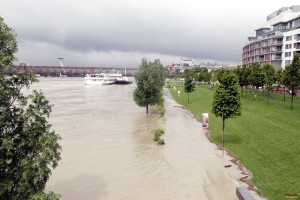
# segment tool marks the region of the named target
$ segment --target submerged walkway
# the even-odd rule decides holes
[[[248,185],[240,181],[240,178],[244,176],[238,168],[238,166],[229,161],[233,158],[220,150],[217,146],[209,141],[205,134],[200,122],[198,122],[191,112],[179,105],[172,97],[168,89],[164,88],[166,119],[165,139],[166,143],[165,147],[165,151],[174,154],[173,159],[169,160],[174,171],[180,171],[180,173],[176,173],[175,176],[180,176],[180,180],[187,183],[182,186],[186,188],[186,193],[182,194],[177,194],[175,199],[196,199],[188,195],[191,190],[191,194],[198,195],[198,199],[223,200],[231,200],[238,199],[236,195],[236,187],[247,187]],[[264,199],[251,190],[250,192],[253,197],[258,200]],[[223,167],[226,165],[232,166],[228,168]],[[181,146],[177,147],[179,143]],[[166,156],[168,159],[170,156]]]
[[[177,199],[186,199],[190,198],[189,191],[194,191],[190,193],[197,195],[199,199],[231,199],[229,200],[237,199],[235,192],[236,188],[240,186],[238,182],[230,178],[224,166],[222,155],[222,151],[218,150],[216,145],[209,142],[204,133],[200,123],[197,121],[189,111],[182,108],[172,98],[168,89],[164,89],[166,116],[166,131],[165,139],[166,143],[165,147],[165,151],[172,152],[174,160],[168,161],[173,163],[169,165],[175,168],[171,170],[177,171],[176,176],[182,176],[177,179],[186,180],[186,184],[184,180],[181,186],[186,187],[186,194],[176,194]],[[180,147],[171,145],[172,143],[181,145]]]

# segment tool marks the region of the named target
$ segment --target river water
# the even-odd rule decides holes
[[[40,82],[32,86],[32,89],[41,89],[45,95],[54,105],[50,120],[53,125],[52,129],[62,137],[60,143],[62,147],[62,159],[56,169],[54,169],[46,188],[59,194],[63,200],[108,200],[123,199],[130,200],[153,199],[198,199],[203,200],[207,199],[226,200],[236,199],[235,190],[238,183],[229,176],[223,164],[221,152],[207,140],[202,131],[201,124],[195,120],[189,112],[179,107],[170,96],[168,90],[164,90],[166,115],[162,119],[154,109],[150,109],[150,114],[146,115],[145,108],[138,107],[134,102],[132,96],[135,84],[127,85],[90,86],[84,85],[83,78],[40,78]],[[164,139],[166,143],[163,147],[158,145],[153,141],[153,131],[159,128],[165,129]]]

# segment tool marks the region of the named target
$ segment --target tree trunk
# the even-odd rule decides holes
[[[224,134],[225,124],[225,120],[226,119],[222,118],[222,146],[224,149]]]
[[[291,110],[293,110],[293,93],[292,91],[291,98]]]
[[[258,97],[257,99],[257,89],[256,87],[254,96],[256,101],[257,101]]]
[[[243,86],[241,86],[241,97],[243,97]]]
[[[146,112],[148,115],[148,105],[146,105]]]

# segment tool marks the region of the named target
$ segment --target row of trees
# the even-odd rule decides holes
[[[224,70],[218,70],[211,73],[210,78],[215,77],[219,84],[217,84],[214,95],[212,105],[212,113],[217,117],[221,117],[222,121],[222,147],[224,147],[224,138],[225,124],[225,120],[237,116],[241,115],[241,99],[239,87],[239,81],[237,75],[234,71]],[[186,69],[183,74],[184,74],[184,89],[188,96],[188,104],[189,102],[189,97],[190,93],[194,91],[195,87],[195,83],[196,82],[192,81],[196,79],[192,76],[195,75],[195,70],[191,69]],[[207,70],[202,70],[205,72]]]
[[[255,87],[257,92],[259,87],[265,87],[267,91],[268,102],[270,98],[270,91],[274,88],[274,84],[277,82],[278,87],[282,85],[292,91],[293,94],[297,90],[300,85],[300,63],[299,54],[295,54],[292,63],[286,66],[284,70],[282,68],[276,71],[274,67],[270,64],[265,64],[261,67],[259,63],[255,63],[249,66],[245,65],[241,67],[240,66],[234,71],[237,75],[239,80],[239,84],[242,90],[242,96],[243,94],[243,88],[250,85]],[[293,110],[293,95],[291,95],[291,110]]]
[[[284,85],[284,88],[291,90],[295,95],[295,90],[297,90],[300,84],[300,65],[299,54],[295,54],[293,60],[291,64],[286,66],[284,70],[281,68],[277,71],[274,66],[270,64],[265,64],[262,66],[258,63],[256,63],[249,65],[238,66],[233,72],[237,75],[239,84],[241,89],[241,95],[243,98],[243,88],[250,86],[256,90],[254,90],[256,99],[257,101],[257,92],[260,87],[266,88],[268,103],[270,98],[270,91],[274,90],[275,84],[278,88]],[[190,69],[186,69],[182,74],[178,69],[175,74],[175,77],[185,78],[185,83],[191,86],[191,83],[187,83],[192,79],[195,81],[212,83],[214,88],[214,84],[222,78],[223,69],[213,70],[212,69],[209,73],[207,68],[203,67],[194,67]],[[293,110],[293,95],[291,95],[291,110]],[[193,91],[193,88],[191,91],[185,87],[185,91],[189,93]],[[285,100],[285,94],[284,96],[284,102]]]
[[[146,107],[146,112],[148,115],[149,106],[160,104],[163,102],[163,98],[162,89],[165,83],[165,77],[166,75],[165,70],[163,66],[160,62],[161,61],[157,59],[153,62],[147,61],[146,59],[142,59],[142,63],[141,63],[137,72],[135,76],[135,80],[137,85],[135,91],[134,89],[133,98],[137,105],[142,107]]]
[[[212,78],[212,73],[210,73],[206,67],[194,67],[190,69],[186,69],[183,73],[182,73],[180,69],[176,69],[174,76],[176,78],[185,78],[187,74],[186,71],[187,70],[189,71],[189,73],[194,80],[200,82],[210,82]]]
[[[245,65],[234,70],[223,70],[211,71],[210,75],[211,79],[215,78],[212,82],[218,81],[219,83],[215,90],[212,106],[212,113],[214,113],[216,117],[221,117],[222,121],[222,145],[224,148],[224,137],[225,121],[226,119],[241,115],[241,97],[239,89],[240,86],[242,93],[244,87],[250,86],[255,86],[256,93],[259,87],[265,87],[267,91],[268,103],[270,98],[270,92],[274,87],[274,83],[283,84],[292,91],[298,89],[300,82],[300,55],[295,55],[291,64],[286,66],[285,70],[280,69],[277,72],[271,64],[266,64],[262,66],[257,63],[247,66]],[[193,92],[195,85],[192,80],[197,80],[197,76],[195,76],[195,70],[191,69],[187,69],[183,72],[185,80],[184,87],[185,91],[188,95],[188,103],[189,101],[189,93]],[[291,95],[291,111],[293,108],[293,95]]]
[[[11,76],[7,76],[4,72],[13,66],[12,64],[15,59],[14,55],[17,51],[16,35],[13,30],[4,23],[3,18],[0,17],[0,199],[15,200],[26,200],[30,199],[39,200],[52,200],[60,198],[51,191],[47,195],[44,191],[46,183],[51,173],[51,169],[56,167],[60,158],[60,154],[61,148],[58,142],[60,138],[54,131],[50,130],[51,126],[47,120],[51,111],[51,104],[45,97],[41,91],[34,91],[29,95],[23,95],[22,90],[29,87],[32,83],[37,82],[36,78],[33,74],[24,72]]]
[[[299,55],[295,55],[291,64],[291,65],[286,66],[285,70],[277,70],[270,64],[265,64],[262,66],[257,63],[247,66],[245,65],[234,70],[213,70],[209,73],[207,68],[201,68],[197,67],[185,70],[182,74],[178,74],[176,75],[184,78],[184,89],[188,96],[188,104],[190,97],[190,93],[194,91],[195,87],[195,81],[213,82],[217,82],[219,83],[216,88],[213,100],[212,112],[214,113],[216,117],[221,117],[222,121],[222,145],[224,148],[224,137],[225,121],[226,119],[241,115],[241,96],[239,88],[240,87],[243,95],[243,88],[249,86],[255,87],[255,93],[261,87],[265,87],[267,91],[268,101],[269,103],[270,96],[270,92],[274,87],[274,83],[283,84],[292,91],[296,90],[300,84],[300,62]],[[136,77],[137,88],[134,92],[134,101],[140,106],[145,106],[148,114],[148,105],[155,105],[162,101],[162,95],[161,91],[164,84],[164,70],[158,59],[153,64],[144,59],[143,60]],[[293,109],[293,97],[291,94],[291,109]]]
[[[161,103],[163,100],[162,93],[162,89],[164,85],[165,76],[164,70],[159,60],[155,60],[154,62],[149,62],[145,59],[143,59],[138,71],[135,76],[137,86],[134,92],[133,97],[136,104],[142,107],[146,107],[146,111],[148,115],[148,105],[155,105]],[[220,84],[217,86],[214,97],[213,104],[212,112],[218,117],[222,118],[222,145],[224,148],[224,138],[225,120],[233,117],[241,115],[241,105],[239,89],[238,79],[236,74],[231,71],[227,71],[223,70],[218,73],[218,80]],[[189,94],[195,90],[194,76],[196,71],[193,69],[186,69],[184,72],[184,79],[185,77],[184,88],[185,91],[188,95],[188,103],[189,101]],[[201,71],[208,74],[208,70],[203,70]],[[199,77],[200,72],[198,72],[196,77]]]

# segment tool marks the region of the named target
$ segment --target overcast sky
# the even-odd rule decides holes
[[[19,61],[26,61],[31,65],[59,65],[58,56],[64,57],[63,62],[65,66],[94,66],[127,67],[138,67],[143,57],[152,60],[159,58],[164,65],[180,62],[180,58],[192,58],[195,65],[203,61],[215,61],[235,64],[240,63],[243,45],[247,42],[247,37],[255,34],[254,30],[258,28],[265,21],[267,16],[280,8],[300,4],[300,0],[274,0],[270,1],[256,0],[247,1],[243,0],[145,0],[0,0],[0,15],[8,25],[16,31],[19,51],[16,55]]]

